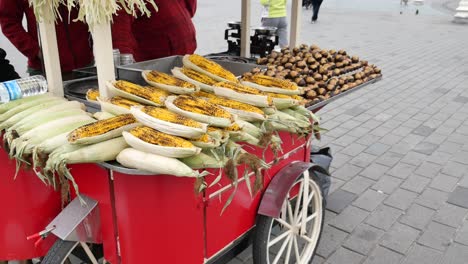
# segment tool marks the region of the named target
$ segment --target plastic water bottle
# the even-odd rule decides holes
[[[46,79],[41,75],[33,76],[15,80],[0,83],[0,103],[4,103],[25,97],[37,95],[46,93],[48,89]]]

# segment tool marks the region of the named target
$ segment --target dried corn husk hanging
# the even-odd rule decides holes
[[[138,15],[138,10],[143,15],[150,17],[151,13],[146,4],[149,3],[158,12],[158,8],[153,0],[29,0],[29,4],[33,7],[36,18],[40,22],[44,22],[51,23],[62,19],[59,10],[60,5],[64,5],[70,10],[75,7],[79,8],[78,16],[75,20],[87,23],[92,29],[95,25],[108,23],[112,21],[112,16],[117,13],[117,11],[123,8],[127,13],[135,17]]]

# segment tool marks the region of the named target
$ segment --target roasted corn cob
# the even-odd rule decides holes
[[[273,102],[272,98],[265,93],[257,89],[246,86],[238,83],[226,82],[219,82],[214,85],[214,91],[216,95],[245,103],[256,106],[262,107],[266,107],[271,106]]]
[[[208,85],[212,85],[219,82],[210,77],[205,74],[201,73],[189,68],[185,67],[183,67],[182,69],[181,67],[181,72],[188,77],[194,80],[202,83]]]
[[[191,96],[182,95],[177,97],[172,103],[179,108],[191,112],[210,116],[226,118],[232,118],[232,115],[227,111],[217,106],[202,99]]]
[[[227,70],[217,63],[216,63],[211,60],[207,59],[202,56],[195,54],[191,54],[193,55],[188,55],[184,56],[183,63],[184,61],[184,66],[195,70],[203,73],[215,80],[221,81],[225,81],[238,82],[238,81],[235,75]]]
[[[195,85],[177,78],[168,74],[152,70],[154,71],[149,71],[147,75],[148,80],[152,81],[153,82],[163,84],[176,86],[184,88],[193,88],[197,87]]]
[[[119,106],[124,108],[129,109],[133,106],[137,106],[142,104],[139,103],[119,96],[115,96],[110,99],[110,103],[114,105]]]
[[[218,97],[213,95],[213,96],[206,100],[209,102],[218,105],[222,107],[231,113],[237,115],[241,119],[248,121],[254,121],[265,120],[265,115],[261,109],[252,105],[224,98]]]
[[[172,123],[197,128],[203,128],[202,124],[196,121],[181,115],[172,112],[165,108],[148,106],[144,106],[146,107],[141,108],[141,111],[146,114],[151,116],[151,117]]]
[[[117,94],[128,99],[143,103],[147,103],[158,106],[164,105],[164,101],[169,94],[168,92],[158,88],[150,86],[145,86],[145,87],[126,81],[120,80],[113,83],[111,87],[116,89]]]
[[[73,144],[90,144],[95,143],[119,136],[125,130],[131,129],[137,122],[133,115],[129,114],[124,114],[111,118],[97,121],[97,122],[79,127],[73,131],[68,135],[68,141]]]
[[[129,133],[138,138],[148,143],[161,146],[173,147],[188,148],[194,147],[192,143],[182,138],[166,134],[158,131],[149,127],[143,126],[139,126],[129,131]]]
[[[285,80],[265,75],[257,74],[250,76],[244,76],[242,80],[241,79],[242,84],[267,92],[270,92],[284,94],[303,94],[303,88],[296,85],[297,84],[288,80]]]
[[[86,93],[86,99],[89,101],[97,101],[97,97],[98,98],[100,94],[99,95],[99,90],[97,89],[88,89],[88,91]]]

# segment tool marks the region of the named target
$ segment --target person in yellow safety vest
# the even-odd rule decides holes
[[[267,27],[277,27],[277,34],[279,38],[279,45],[282,49],[288,46],[288,35],[287,28],[288,26],[287,19],[286,0],[260,0],[260,2],[263,7],[262,18],[261,23],[262,21],[262,26]]]

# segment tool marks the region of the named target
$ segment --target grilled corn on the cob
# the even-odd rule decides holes
[[[163,106],[165,100],[169,94],[167,91],[150,86],[145,86],[145,87],[123,80],[108,82],[107,85],[110,91],[111,91],[116,95],[144,104],[158,106]]]
[[[73,131],[68,135],[68,141],[72,144],[84,144],[82,145],[92,144],[104,141],[113,138],[120,136],[123,131],[129,130],[137,126],[137,122],[135,118],[130,114],[124,114],[111,118],[97,121],[97,122],[79,127]]]
[[[102,111],[107,112],[111,114],[116,115],[126,114],[130,113],[130,107],[135,106],[141,106],[142,104],[138,102],[124,98],[120,96],[115,96],[108,100],[102,100],[98,97],[98,102],[100,103]]]
[[[185,95],[181,95],[179,96],[170,96],[166,101],[166,107],[170,110],[181,115],[188,117],[197,121],[219,127],[227,127],[231,125],[234,120],[234,116],[229,113],[229,112],[218,106],[208,102],[203,99]]]
[[[176,113],[172,112],[165,108],[156,107],[148,106],[143,107],[132,107],[130,111],[138,121],[147,126],[168,134],[188,138],[195,138],[199,137],[205,133],[207,128],[207,125],[194,120]]]
[[[220,82],[214,85],[214,91],[216,95],[224,97],[252,105],[260,107],[267,107],[273,105],[273,99],[263,92],[257,89],[246,86],[241,84],[228,82]]]
[[[292,97],[294,96],[288,95],[275,93],[271,93],[267,92],[266,94],[271,97],[273,98],[273,103],[277,109],[284,109],[288,108],[292,106],[299,105],[300,103],[300,101],[295,98]]]
[[[301,94],[304,92],[302,87],[297,86],[296,83],[290,81],[277,78],[265,75],[258,74],[250,76],[245,76],[241,81],[242,84],[258,89],[262,91],[275,93],[286,94]]]
[[[157,71],[151,71],[147,70],[142,72],[142,76],[146,81],[149,84],[153,86],[167,91],[171,93],[178,94],[188,94],[193,93],[200,90],[199,86],[181,79],[175,77],[168,74]]]
[[[222,66],[215,62],[202,56],[195,54],[190,55],[185,55],[183,59],[183,63],[185,67],[192,69],[207,75],[213,79],[219,81],[223,81],[238,82],[238,81],[235,75],[222,67]]]
[[[262,110],[257,107],[244,103],[224,98],[218,97],[213,95],[213,96],[206,100],[209,102],[218,105],[222,107],[231,113],[237,115],[240,119],[248,121],[254,121],[265,120],[266,117]]]
[[[204,91],[211,92],[213,91],[212,85],[218,82],[218,81],[202,73],[186,67],[178,68],[180,67],[175,67],[175,68],[171,70],[172,74],[178,78],[186,81],[195,84],[199,85],[200,89]]]
[[[86,100],[91,101],[97,101],[97,99],[99,96],[99,90],[97,89],[88,89],[88,91],[86,93]]]
[[[179,158],[188,157],[200,153],[201,149],[196,147],[190,142],[182,138],[160,132],[149,127],[141,126],[133,129],[128,132],[124,131],[122,134],[129,145],[138,150],[167,157]]]

